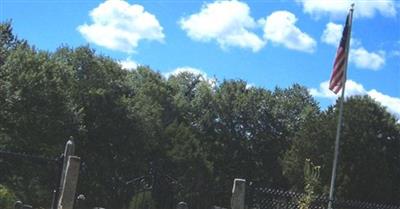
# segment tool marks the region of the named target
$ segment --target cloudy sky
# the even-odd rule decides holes
[[[133,1],[111,0],[107,1],[81,0],[0,0],[0,21],[12,19],[15,33],[40,49],[53,51],[62,44],[74,47],[88,44],[100,54],[107,55],[117,60],[127,69],[132,69],[139,65],[147,65],[165,75],[169,75],[175,72],[190,71],[220,80],[227,79],[243,79],[251,85],[272,89],[276,86],[285,87],[298,83],[307,87],[324,108],[335,100],[336,96],[327,89],[333,61],[341,34],[346,15],[351,3],[355,2],[355,7],[348,74],[347,95],[367,94],[380,102],[396,115],[400,117],[400,1],[390,0],[259,0],[242,1],[150,0]]]

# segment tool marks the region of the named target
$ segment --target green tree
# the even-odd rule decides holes
[[[139,90],[132,84],[131,73],[122,69],[118,64],[108,57],[96,55],[94,51],[87,47],[81,47],[76,49],[62,48],[56,52],[56,57],[67,65],[73,73],[74,82],[70,86],[72,98],[76,107],[75,115],[79,125],[75,130],[76,136],[77,152],[84,162],[84,166],[81,173],[78,191],[86,195],[88,204],[112,208],[120,208],[129,202],[131,191],[125,183],[127,181],[134,177],[142,175],[146,167],[144,160],[146,159],[148,148],[147,136],[142,122],[145,120],[136,109],[135,105],[139,102],[137,97]]]
[[[304,169],[304,182],[305,182],[304,186],[304,190],[305,194],[301,197],[299,201],[299,205],[300,209],[306,209],[310,208],[311,205],[318,195],[316,193],[317,190],[320,185],[320,179],[319,181],[320,171],[320,166],[316,166],[309,160],[311,159],[307,159],[305,160]]]
[[[13,49],[19,45],[24,44],[27,42],[19,39],[13,34],[11,21],[7,21],[5,22],[0,22],[0,66],[3,65],[5,60],[9,54]]]
[[[2,96],[0,100],[1,111],[0,118],[0,124],[2,147],[12,151],[23,152],[53,158],[57,157],[62,150],[62,144],[76,126],[74,119],[74,109],[68,89],[71,81],[71,74],[62,64],[58,63],[50,53],[38,51],[26,44],[20,44],[13,48],[8,48],[7,55],[3,63],[0,67],[0,87]],[[55,183],[54,165],[42,165],[35,162],[24,160],[16,160],[11,163],[6,160],[4,169],[8,172],[4,180],[8,182],[6,185],[13,189],[20,196],[24,197],[25,201],[33,204],[43,205],[51,200],[51,192]],[[25,191],[22,196],[19,192]]]
[[[172,76],[168,79],[168,84],[172,89],[173,104],[176,110],[175,119],[165,130],[167,138],[170,143],[168,149],[168,157],[173,163],[174,171],[172,172],[185,187],[181,193],[181,198],[192,200],[194,205],[198,208],[208,207],[213,203],[209,202],[214,194],[213,183],[213,165],[210,159],[211,153],[209,139],[210,128],[213,115],[212,105],[213,103],[213,96],[212,87],[210,83],[207,79],[200,76],[185,72],[178,75]]]
[[[5,209],[12,209],[14,208],[14,204],[16,201],[17,200],[15,194],[4,186],[0,184],[0,208]]]
[[[0,24],[0,149],[4,149],[52,158],[59,156],[67,139],[73,135],[77,147],[76,152],[83,160],[77,192],[85,194],[88,206],[100,206],[117,209],[126,207],[135,195],[132,186],[125,184],[131,179],[149,174],[150,166],[156,167],[161,172],[177,178],[184,187],[178,196],[196,201],[199,208],[208,207],[211,202],[206,200],[217,199],[212,203],[228,207],[233,179],[239,177],[273,187],[304,189],[303,161],[308,157],[321,167],[321,184],[323,192],[328,190],[337,117],[337,107],[333,106],[322,112],[306,88],[296,84],[285,89],[277,88],[272,91],[262,88],[250,87],[242,80],[226,80],[220,83],[191,73],[183,73],[165,78],[147,66],[142,66],[133,71],[123,70],[115,60],[98,54],[87,46],[75,48],[62,47],[53,52],[40,51],[13,35],[10,23]],[[400,189],[394,185],[400,185],[399,146],[400,125],[385,109],[368,97],[353,97],[345,102],[344,123],[337,183],[337,193],[339,197],[397,202]],[[0,182],[12,190],[23,201],[38,207],[49,205],[56,174],[53,165],[41,165],[23,160],[11,161],[0,158]],[[155,195],[153,199],[156,205],[162,201],[162,197]],[[166,192],[170,188],[157,185],[158,190]]]
[[[346,99],[344,106],[344,122],[341,136],[340,147],[340,152],[337,172],[336,187],[336,196],[342,198],[384,202],[398,203],[399,196],[398,189],[394,185],[398,184],[398,180],[400,175],[398,167],[399,153],[393,150],[400,150],[400,133],[395,118],[386,111],[385,108],[367,96],[357,96]],[[308,156],[316,161],[316,163],[322,165],[321,170],[321,181],[325,192],[328,191],[330,179],[337,119],[337,106],[332,106],[325,111],[318,117],[310,118],[296,137],[293,145],[286,155],[285,160],[285,173],[295,187],[301,186],[301,183],[295,179],[302,175],[298,172],[299,164]]]

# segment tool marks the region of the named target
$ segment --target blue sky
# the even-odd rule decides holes
[[[400,1],[388,0],[367,1],[363,0],[277,0],[225,1],[165,0],[128,1],[116,0],[103,1],[87,0],[0,0],[0,21],[12,19],[15,33],[40,49],[52,51],[63,44],[73,47],[89,44],[100,54],[107,55],[119,61],[127,69],[133,68],[137,65],[148,65],[153,69],[166,75],[182,71],[189,71],[200,73],[209,78],[226,79],[243,79],[251,85],[272,89],[276,86],[287,87],[295,83],[306,86],[323,107],[333,103],[336,96],[327,89],[327,82],[330,76],[337,45],[350,4],[355,3],[355,9],[346,91],[348,95],[367,94],[387,107],[390,112],[400,117]]]

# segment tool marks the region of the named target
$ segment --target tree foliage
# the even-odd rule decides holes
[[[311,205],[314,200],[318,197],[317,193],[316,193],[319,186],[320,186],[320,182],[319,178],[320,174],[320,166],[317,166],[313,164],[310,160],[311,159],[307,159],[305,160],[304,169],[304,190],[305,194],[300,198],[299,203],[299,208],[302,209],[306,209],[310,208]]]
[[[128,206],[135,194],[127,182],[137,177],[147,175],[151,167],[155,167],[176,178],[183,186],[182,196],[204,204],[206,200],[217,200],[214,204],[227,206],[231,194],[232,180],[238,177],[275,187],[303,190],[303,168],[305,159],[309,158],[320,166],[321,190],[326,192],[329,184],[337,117],[337,105],[322,111],[304,86],[296,84],[286,88],[267,89],[247,86],[246,82],[241,80],[226,80],[218,82],[190,73],[183,73],[166,78],[146,65],[131,71],[123,70],[115,60],[98,54],[87,46],[75,48],[64,46],[51,53],[39,50],[13,35],[11,22],[0,24],[0,149],[52,158],[59,156],[67,139],[74,138],[77,147],[76,152],[83,161],[77,192],[85,194],[88,205],[117,209]],[[369,97],[352,97],[345,102],[344,123],[337,183],[337,195],[345,198],[398,202],[400,179],[400,130],[395,118]],[[51,201],[51,191],[57,183],[55,166],[20,159],[16,160],[0,159],[0,182],[12,190],[18,198],[37,207],[47,207]]]
[[[397,203],[400,195],[394,185],[398,185],[399,169],[399,157],[400,143],[399,127],[396,119],[392,116],[379,104],[367,96],[355,96],[347,99],[344,104],[344,120],[340,143],[340,152],[337,171],[336,190],[338,196],[353,199],[366,199],[372,201]],[[324,186],[324,191],[327,192],[330,180],[337,118],[337,105],[329,108],[319,116],[306,121],[303,128],[297,135],[290,150],[286,154],[284,162],[286,175],[293,186],[299,188],[303,184],[296,179],[303,174],[299,171],[299,163],[309,157],[317,164],[321,165],[321,181]]]
[[[4,186],[0,184],[0,208],[5,209],[10,209],[14,208],[14,204],[16,200],[15,194]]]

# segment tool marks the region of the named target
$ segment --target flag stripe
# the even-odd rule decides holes
[[[348,44],[348,39],[350,38],[349,27],[350,22],[349,18],[350,16],[350,12],[347,16],[345,25],[340,43],[338,47],[334,62],[332,73],[329,84],[329,89],[335,93],[336,94],[343,88],[345,76],[345,65],[347,61],[348,57],[348,55],[346,51],[346,44]]]
[[[343,73],[343,71],[339,74],[338,78],[339,77],[338,79],[334,81],[335,82],[331,84],[330,89],[331,90],[336,88],[340,88],[338,89],[340,90],[342,86],[342,80],[344,71]]]
[[[334,64],[334,69],[336,70],[337,63],[345,57],[344,54],[344,50],[341,46],[338,51],[338,55],[337,53],[336,58]]]
[[[343,70],[342,67],[344,63],[345,59],[345,57],[342,52],[343,51],[341,47],[339,50],[340,55],[339,53],[335,61],[333,71],[331,78],[332,81],[332,79],[336,80],[337,76],[338,73]]]
[[[344,58],[339,64],[338,62],[338,66],[337,66],[335,71],[331,78],[331,80],[335,80],[337,79],[337,75],[342,71],[343,71],[343,66],[345,62]]]
[[[345,60],[346,59],[342,58],[336,67],[336,69],[333,75],[332,76],[331,80],[337,80],[338,78],[338,74],[339,74],[344,71],[344,68]]]
[[[336,67],[334,72],[330,81],[330,87],[328,87],[332,90],[335,86],[337,86],[340,81],[342,81],[344,70],[344,65],[345,61],[342,57],[341,63],[340,61],[339,66]]]

